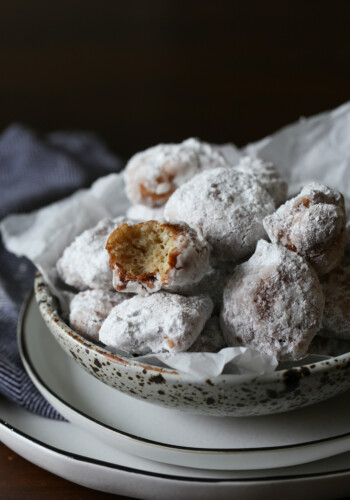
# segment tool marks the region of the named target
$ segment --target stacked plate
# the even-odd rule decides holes
[[[270,498],[294,498],[312,487],[312,494],[321,498],[345,496],[350,492],[350,394],[346,393],[319,404],[286,413],[257,417],[225,418],[194,415],[153,405],[130,397],[111,388],[88,374],[63,352],[45,326],[33,297],[24,310],[19,330],[19,344],[23,361],[29,375],[42,394],[70,422],[56,422],[30,414],[0,399],[0,437],[4,443],[29,460],[48,470],[77,483],[100,490],[143,499],[219,498],[256,498],[268,494]]]

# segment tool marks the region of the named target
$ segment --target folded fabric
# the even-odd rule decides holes
[[[57,132],[41,136],[20,125],[12,125],[0,135],[0,219],[10,213],[28,212],[68,195],[79,188],[88,186],[96,177],[119,171],[122,166],[121,160],[112,155],[94,134],[79,132]],[[33,265],[26,258],[18,258],[6,251],[0,241],[0,394],[17,403],[27,409],[43,416],[58,419],[62,418],[39,393],[28,377],[19,357],[16,335],[17,324],[20,308],[26,295],[32,288],[35,270]]]

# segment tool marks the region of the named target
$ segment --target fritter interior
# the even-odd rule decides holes
[[[162,280],[166,278],[167,271],[175,265],[177,252],[176,253],[178,232],[175,225],[165,224],[161,224],[156,221],[149,221],[133,225],[123,224],[116,229],[109,237],[106,247],[110,256],[110,264],[113,269],[116,265],[126,273],[129,279],[144,279],[159,274]]]

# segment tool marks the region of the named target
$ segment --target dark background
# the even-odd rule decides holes
[[[254,1],[112,0],[59,0],[0,0],[0,131],[13,121],[22,122],[41,132],[58,129],[84,129],[96,131],[113,150],[127,156],[138,150],[162,141],[179,141],[192,135],[213,142],[233,141],[239,145],[258,139],[299,118],[335,107],[350,98],[350,2],[346,0],[334,2],[269,0]]]

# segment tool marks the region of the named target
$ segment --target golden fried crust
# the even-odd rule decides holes
[[[148,189],[143,183],[140,183],[139,189],[142,199],[149,199],[153,201],[152,205],[156,206],[160,206],[164,204],[176,189],[176,187],[173,181],[176,175],[165,172],[163,169],[161,174],[155,179],[157,183],[167,183],[170,185],[170,189],[164,193],[157,193]]]
[[[148,149],[133,156],[129,161],[125,169],[124,174],[127,195],[131,202],[146,205],[150,207],[158,207],[163,205],[180,185],[186,182],[201,171],[227,165],[225,157],[218,151],[206,143],[191,138],[179,144],[161,144]]]

